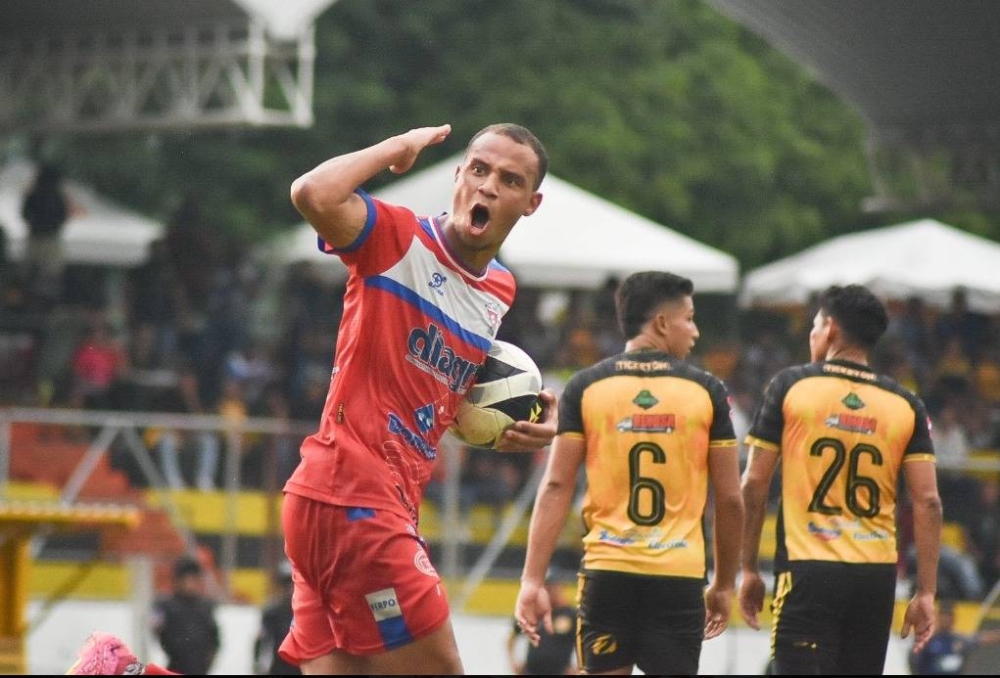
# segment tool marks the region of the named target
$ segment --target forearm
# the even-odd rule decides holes
[[[545,581],[545,574],[566,519],[576,488],[570,484],[553,482],[543,479],[536,500],[530,521],[528,546],[521,579],[541,583]]]
[[[755,484],[744,483],[742,491],[744,515],[742,530],[742,540],[741,549],[742,553],[741,564],[743,570],[750,572],[757,572],[759,568],[759,550],[763,526],[766,516],[767,494],[766,488],[762,488]]]
[[[363,201],[355,194],[356,190],[372,177],[397,162],[407,154],[408,148],[404,139],[397,136],[385,140],[371,147],[328,160],[294,181],[291,188],[291,198],[295,207],[313,227],[321,238],[333,247],[340,248],[350,245],[362,231],[367,218],[367,209]]]
[[[941,540],[942,510],[940,499],[935,497],[915,501],[913,505],[914,539],[917,556],[917,590],[921,593],[936,594],[939,552]]]
[[[342,203],[351,197],[354,191],[374,176],[394,164],[407,150],[406,144],[400,136],[394,136],[367,148],[335,157],[324,162],[294,181],[291,188],[293,205],[307,216],[303,211],[313,211],[324,206]]]
[[[724,588],[734,588],[737,574],[740,564],[741,545],[743,537],[742,530],[744,518],[744,510],[743,503],[739,494],[716,501],[714,523],[714,548],[715,568],[714,583],[718,586]]]

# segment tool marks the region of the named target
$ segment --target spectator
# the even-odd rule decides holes
[[[962,522],[967,540],[968,550],[975,561],[984,586],[988,590],[1000,577],[1000,482],[994,476],[977,483],[975,499],[964,514]]]
[[[262,611],[260,629],[254,644],[254,667],[257,675],[284,676],[301,675],[300,669],[282,659],[278,653],[278,648],[290,629],[293,617],[291,600],[293,588],[291,568],[287,561],[282,561],[274,578],[275,595]]]
[[[110,409],[114,407],[114,391],[118,381],[128,368],[125,351],[113,335],[110,325],[102,317],[98,317],[93,323],[87,338],[77,346],[72,358],[72,383],[70,399],[70,407],[88,409]]]
[[[958,633],[954,628],[955,620],[954,604],[942,600],[937,615],[937,630],[922,651],[910,654],[909,659],[910,668],[913,675],[962,675],[968,652],[973,646],[983,643],[1000,643],[1000,630],[983,631],[969,636]]]
[[[204,571],[197,559],[186,556],[179,559],[174,565],[173,592],[168,596],[157,601],[154,608],[153,631],[168,658],[167,670],[183,674],[202,675],[208,674],[220,645],[220,638],[213,602],[203,594]]]
[[[62,186],[61,172],[55,166],[43,163],[39,167],[37,174],[22,203],[22,215],[28,227],[29,235],[27,251],[27,262],[30,288],[37,298],[49,302],[57,301],[61,290],[63,263],[61,233],[70,211],[69,202]]]
[[[158,443],[161,467],[169,487],[183,490],[186,486],[180,456],[187,443],[194,442],[198,449],[198,458],[196,474],[196,484],[201,491],[214,490],[219,458],[219,446],[218,435],[215,431],[207,430],[184,433],[170,429],[149,432]],[[171,389],[159,403],[158,410],[168,412],[194,414],[206,414],[201,400],[198,377],[189,363],[182,362],[179,368],[176,388]]]

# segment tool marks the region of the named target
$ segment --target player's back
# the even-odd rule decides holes
[[[586,528],[584,564],[589,568],[648,574],[665,572],[675,576],[702,577],[705,573],[705,545],[702,522],[708,489],[708,456],[712,445],[735,445],[724,386],[715,376],[659,351],[635,351],[610,358],[571,377],[563,393],[559,427],[562,435],[582,435],[586,442],[587,489],[583,509]]]
[[[895,563],[898,558],[895,521],[898,476],[905,460],[924,459],[933,454],[922,401],[892,380],[858,364],[836,361],[786,368],[769,385],[761,408],[751,428],[749,442],[764,447],[781,447],[781,506],[778,517],[776,567],[780,567],[788,560],[818,560],[854,563]]]

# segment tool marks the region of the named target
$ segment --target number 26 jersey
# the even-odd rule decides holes
[[[897,481],[903,463],[935,460],[924,402],[891,379],[860,364],[843,361],[827,361],[786,368],[775,375],[766,388],[763,402],[755,416],[745,443],[779,452],[781,459],[781,499],[777,522],[776,570],[791,561],[813,560],[852,563],[893,563],[897,562],[896,525]]]

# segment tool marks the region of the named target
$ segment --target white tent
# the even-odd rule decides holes
[[[521,220],[505,242],[498,258],[514,272],[520,284],[540,287],[596,289],[611,276],[620,277],[639,270],[666,270],[692,278],[697,292],[734,292],[738,282],[738,264],[734,257],[667,228],[574,186],[550,173],[542,183],[543,202],[536,213]],[[400,179],[374,194],[380,199],[411,208],[419,215],[435,215],[450,210],[455,171],[463,156],[459,155]],[[334,260],[328,265],[342,267],[337,258],[317,253],[315,233],[308,224],[303,224],[291,234],[287,234],[272,245],[277,257],[285,262]]]
[[[864,284],[885,299],[903,299],[918,295],[929,305],[945,309],[950,303],[952,293],[958,288],[965,289],[970,309],[988,313],[1000,312],[1000,244],[968,233],[931,219],[924,219],[833,238],[747,273],[739,295],[739,303],[744,307],[806,303],[811,295],[833,284]]]
[[[162,224],[119,206],[98,195],[89,188],[64,179],[63,186],[70,204],[71,213],[62,230],[63,257],[67,263],[130,267],[138,265],[146,260],[150,243],[162,235],[164,228]],[[38,170],[33,163],[23,160],[15,160],[0,169],[0,227],[7,238],[8,254],[12,260],[20,260],[25,254],[29,230],[21,215],[23,200]]]

